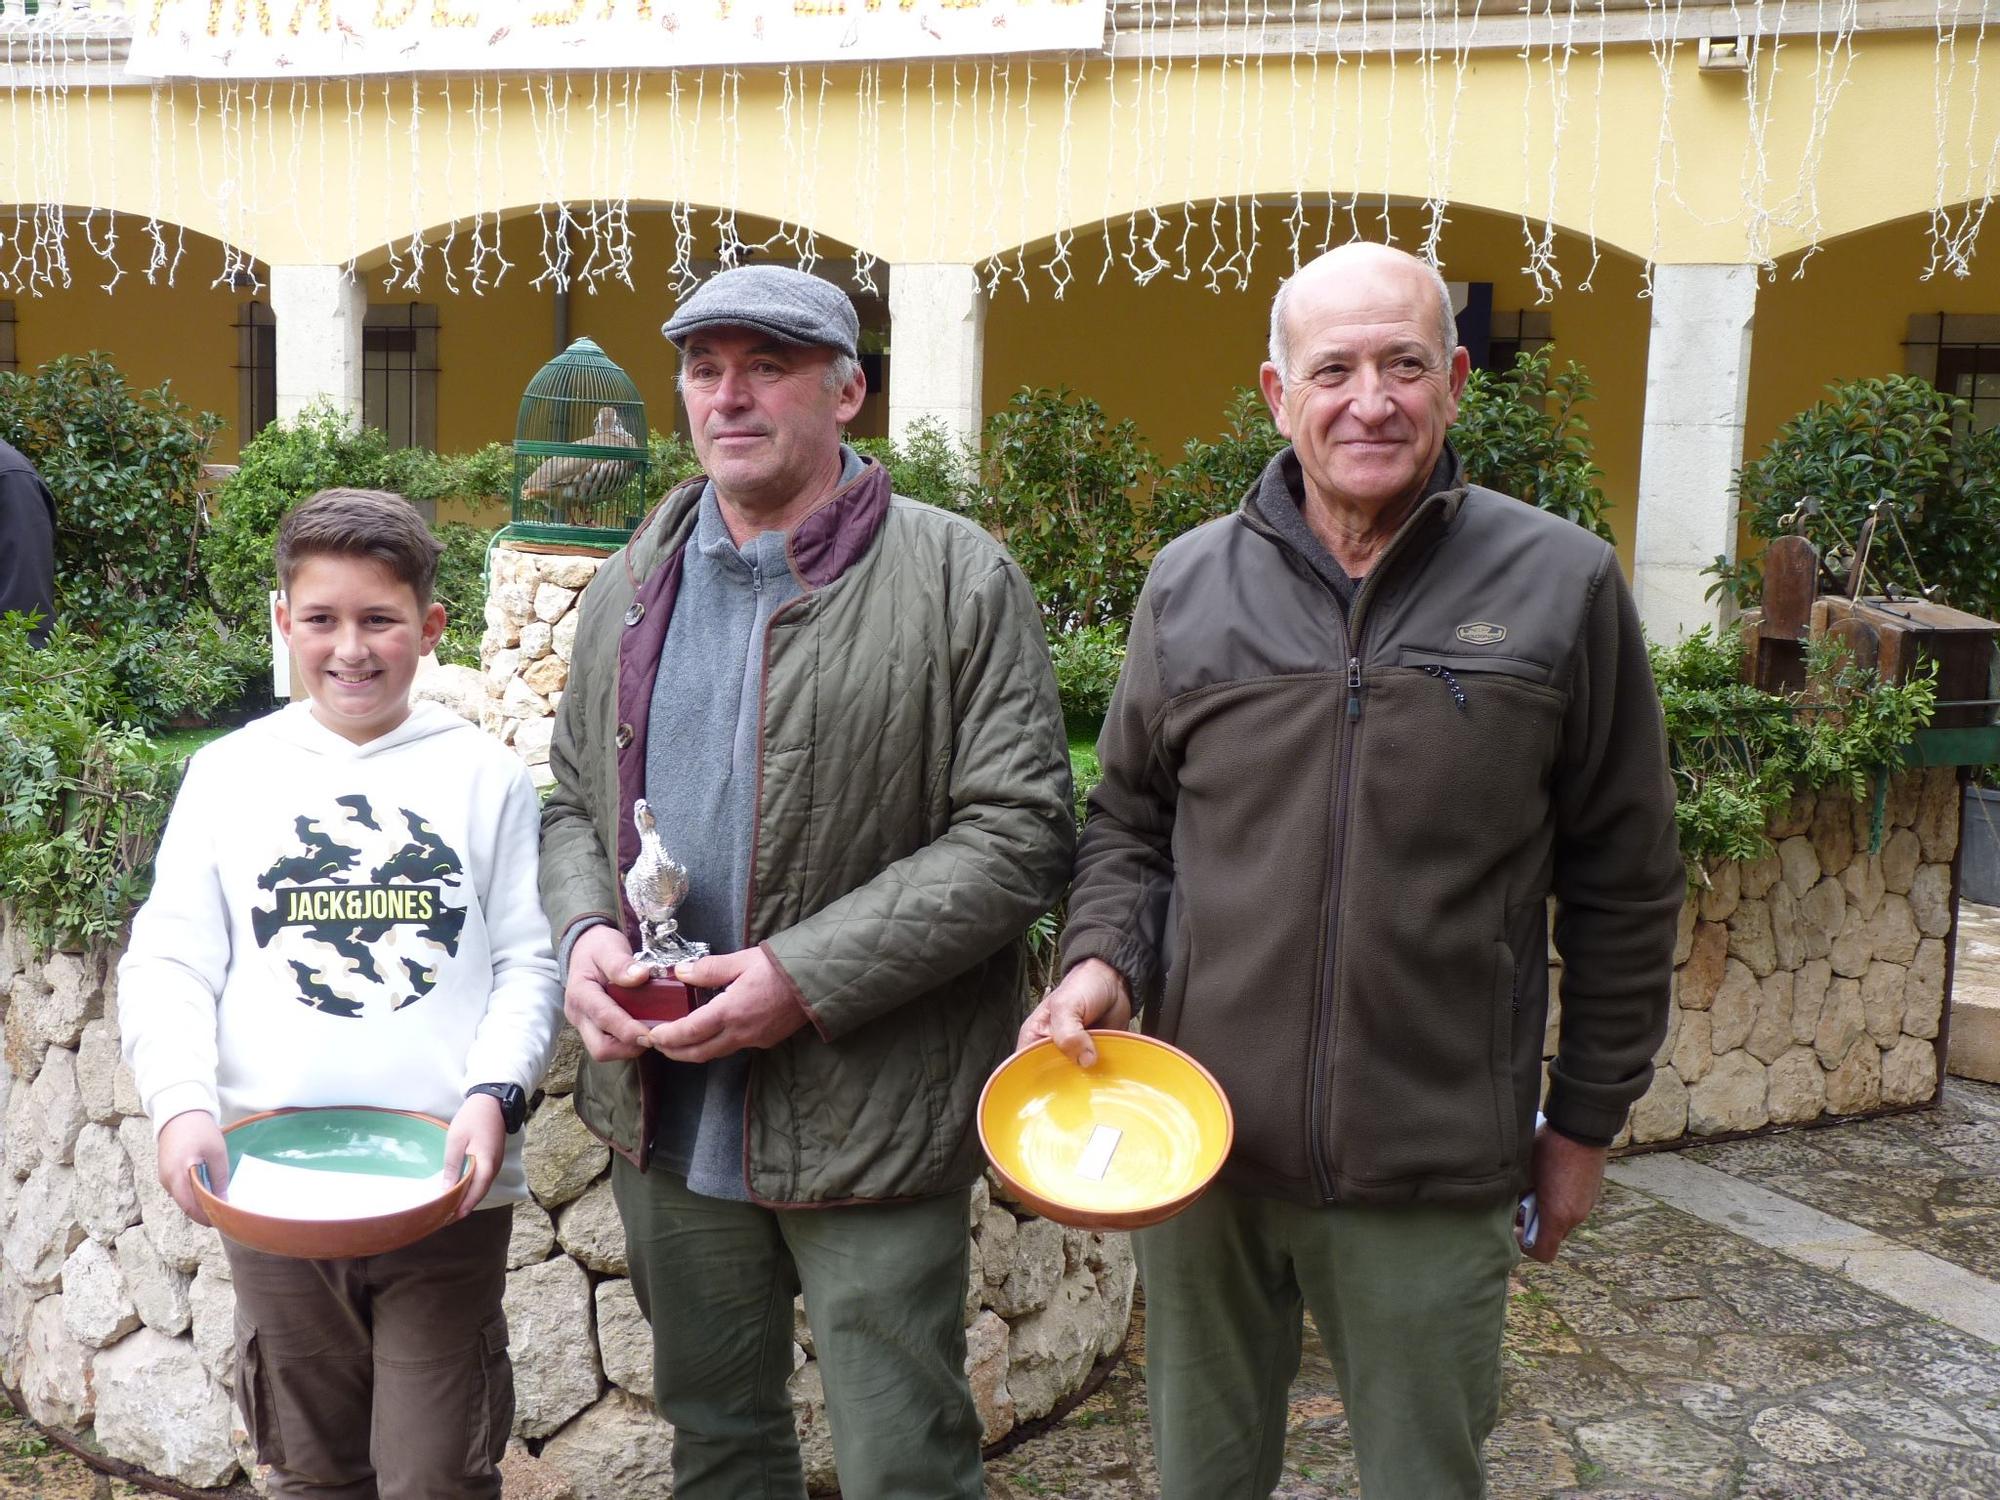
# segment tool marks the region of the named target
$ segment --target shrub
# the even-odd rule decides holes
[[[1006,545],[1034,584],[1049,624],[1060,629],[1128,619],[1156,545],[1144,511],[1158,464],[1130,419],[1111,423],[1097,403],[1064,390],[1023,390],[988,421],[977,490],[965,510]]]
[[[1520,352],[1509,372],[1474,371],[1467,382],[1451,437],[1469,480],[1526,501],[1585,527],[1607,541],[1616,541],[1604,515],[1606,501],[1598,483],[1603,472],[1594,464],[1588,426],[1576,411],[1592,397],[1592,381],[1574,360],[1552,375],[1547,348]]]
[[[1073,729],[1096,728],[1106,713],[1124,661],[1127,629],[1122,623],[1073,628],[1054,634],[1050,642],[1052,661],[1065,720]]]
[[[1224,431],[1213,443],[1196,437],[1184,443],[1182,459],[1162,476],[1148,511],[1154,551],[1178,535],[1215,517],[1237,509],[1270,460],[1285,447],[1287,440],[1279,434],[1262,395],[1255,389],[1243,388],[1234,393],[1226,413]]]
[[[173,398],[167,385],[135,394],[106,355],[92,353],[53,359],[34,373],[0,373],[0,435],[35,465],[57,502],[56,556],[58,613],[83,631],[120,633],[127,625],[144,629],[173,625],[204,597],[196,549],[200,468],[222,419],[208,413],[195,413]]]
[[[656,502],[675,486],[703,471],[688,439],[678,433],[663,434],[653,429],[648,435],[648,470],[644,487],[645,497],[649,505]]]
[[[462,523],[447,523],[435,529],[445,548],[439,560],[434,597],[446,607],[447,628],[435,652],[439,663],[480,667],[479,646],[485,628],[486,568],[488,549],[496,532]]]
[[[1837,644],[1821,638],[1808,645],[1808,688],[1802,693],[1774,695],[1740,680],[1741,650],[1732,637],[1717,638],[1704,628],[1671,647],[1651,647],[1652,669],[1661,697],[1677,794],[1676,817],[1682,851],[1689,859],[1755,859],[1770,851],[1767,822],[1799,790],[1837,783],[1858,799],[1868,795],[1871,778],[1897,767],[1901,749],[1931,717],[1935,699],[1934,672],[1900,684],[1885,684],[1844,658]]]
[[[218,610],[233,626],[260,627],[267,617],[267,594],[275,585],[273,546],[280,521],[294,505],[319,489],[332,487],[395,488],[395,481],[424,480],[416,465],[406,459],[393,466],[386,436],[377,430],[355,427],[328,404],[314,404],[293,423],[270,423],[242,449],[239,470],[220,487],[217,516],[201,547],[201,557]]]
[[[895,493],[944,509],[970,514],[974,458],[936,419],[927,417],[914,424],[901,444],[889,438],[852,439],[851,445],[862,455],[874,458],[886,467]]]
[[[415,448],[392,448],[382,431],[356,427],[329,405],[309,407],[293,424],[269,424],[243,449],[241,467],[222,487],[218,515],[201,549],[211,591],[225,620],[245,632],[263,632],[269,590],[275,586],[272,558],[277,529],[287,511],[315,491],[336,486],[392,490],[417,503],[455,497],[486,501],[505,500],[512,485],[514,458],[510,445],[493,443],[465,455],[441,455]],[[434,528],[445,549],[439,564],[435,596],[446,606],[449,625],[437,651],[440,662],[477,666],[484,611],[486,554],[493,531],[450,521]]]
[[[30,648],[25,617],[11,614],[0,620],[0,887],[14,918],[37,947],[76,947],[117,938],[151,884],[151,864],[179,778],[180,762],[160,755],[134,724],[110,657],[92,638],[59,620],[41,651]]]
[[[1966,404],[1911,376],[1892,376],[1830,385],[1828,397],[1786,423],[1764,453],[1738,471],[1735,496],[1754,536],[1769,539],[1797,526],[1828,558],[1855,540],[1871,508],[1881,499],[1892,502],[1894,521],[1879,528],[1869,558],[1869,593],[1891,584],[1910,591],[1939,584],[1943,598],[1960,609],[2000,618],[2000,431],[1974,432]],[[1732,566],[1719,557],[1709,570],[1721,576],[1716,589],[1742,599],[1760,592],[1761,582],[1753,565]]]
[[[204,605],[170,627],[131,630],[99,640],[99,648],[135,724],[151,733],[183,721],[207,722],[218,716],[231,717],[268,682],[271,667],[269,635],[263,628],[230,630]]]

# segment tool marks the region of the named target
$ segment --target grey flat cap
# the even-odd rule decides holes
[[[696,289],[662,326],[663,335],[680,350],[692,333],[709,328],[727,326],[756,328],[794,345],[827,347],[852,358],[858,356],[858,316],[848,296],[830,282],[788,267],[755,264],[719,272]]]

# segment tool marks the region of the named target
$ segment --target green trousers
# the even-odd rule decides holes
[[[1337,1376],[1367,1500],[1478,1500],[1486,1491],[1480,1450],[1498,1415],[1500,1349],[1510,1272],[1517,1259],[1511,1205],[1471,1210],[1430,1207],[1310,1207],[1240,1195],[1217,1185],[1182,1215],[1133,1236],[1146,1299],[1146,1376],[1163,1500],[1264,1500],[1281,1478],[1290,1385],[1299,1368],[1304,1309],[1310,1307]]]
[[[674,1492],[678,1500],[802,1500],[806,1490],[787,1382],[792,1373],[793,1297],[803,1289],[843,1493],[858,1500],[977,1500],[983,1493],[979,1421],[965,1373],[964,1301],[969,1264],[969,1190],[893,1204],[778,1210],[691,1193],[681,1176],[659,1168],[643,1173],[617,1158],[612,1186],[626,1232],[632,1287],[653,1332],[655,1403],[674,1428]]]

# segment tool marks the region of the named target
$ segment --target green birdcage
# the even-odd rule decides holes
[[[620,544],[628,538],[644,514],[648,430],[643,402],[633,381],[590,338],[579,338],[536,373],[524,392],[516,425],[512,529],[520,534],[576,544]]]

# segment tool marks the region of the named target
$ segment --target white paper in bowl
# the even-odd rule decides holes
[[[341,1220],[377,1217],[415,1207],[437,1198],[448,1186],[441,1176],[410,1177],[350,1172],[331,1172],[298,1167],[246,1155],[238,1161],[225,1195],[228,1202],[249,1212],[287,1220]]]

